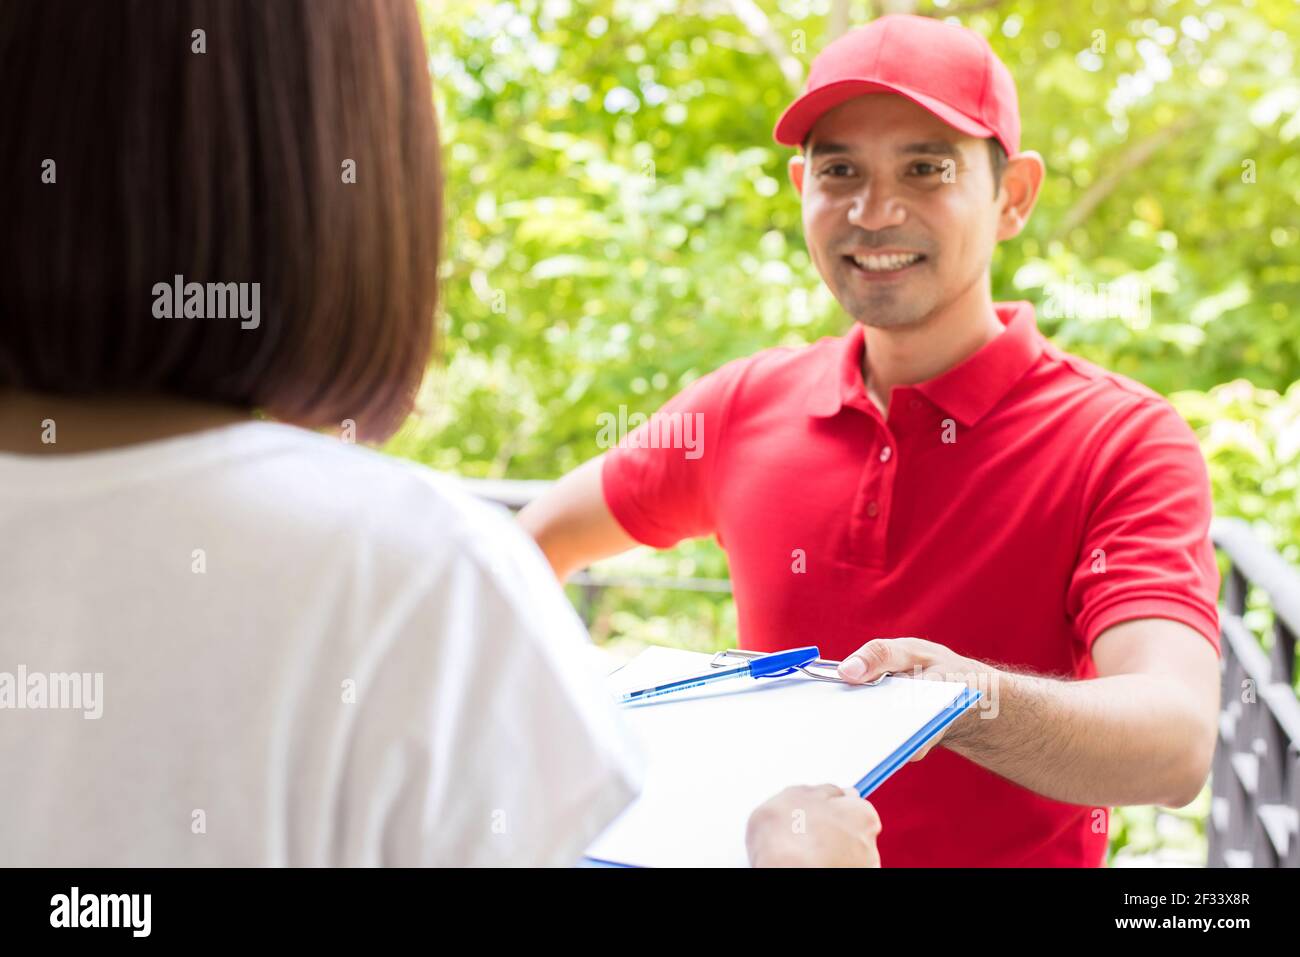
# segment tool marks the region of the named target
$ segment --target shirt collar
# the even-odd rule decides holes
[[[994,303],[995,314],[1005,327],[1003,332],[961,363],[932,379],[916,384],[913,388],[967,427],[973,426],[995,406],[1032,366],[1043,352],[1043,341],[1038,332],[1032,304],[1026,301]],[[833,417],[845,406],[867,410],[872,406],[863,383],[861,363],[865,341],[863,325],[855,323],[852,329],[839,340],[809,393],[806,409],[809,415],[816,417]]]

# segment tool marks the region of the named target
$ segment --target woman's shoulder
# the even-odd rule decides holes
[[[267,486],[278,490],[278,507],[317,527],[337,522],[346,523],[359,538],[383,544],[393,557],[417,557],[426,562],[432,550],[450,550],[499,562],[500,552],[531,546],[531,541],[504,507],[484,500],[472,493],[463,478],[434,471],[424,465],[318,433],[271,423],[259,423],[276,441],[256,470],[265,469]]]

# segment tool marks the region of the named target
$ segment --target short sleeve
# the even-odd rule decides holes
[[[720,453],[732,396],[748,360],[740,358],[691,383],[645,421],[641,422],[605,454],[602,470],[602,488],[607,507],[626,532],[637,541],[656,548],[669,548],[686,538],[708,536],[716,531],[712,478],[716,471],[715,463]]]
[[[605,689],[593,645],[538,549],[508,515],[489,514],[485,507],[467,534],[448,530],[460,547],[410,596],[374,670],[358,689],[359,720],[350,744],[343,801],[346,839],[340,858],[345,862],[408,866],[570,866],[637,794],[642,779],[641,755]]]
[[[1127,414],[1102,445],[1085,487],[1082,543],[1068,592],[1068,612],[1088,650],[1099,635],[1117,623],[1142,618],[1164,618],[1184,623],[1204,636],[1218,651],[1219,643],[1217,604],[1219,577],[1209,530],[1212,502],[1206,466],[1193,432],[1172,407],[1160,399],[1149,399]]]

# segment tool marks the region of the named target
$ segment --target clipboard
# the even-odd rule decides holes
[[[967,693],[957,699],[905,742],[898,752],[858,781],[855,786],[861,796],[866,798],[903,765],[923,746],[979,700],[983,693],[967,688]],[[844,682],[837,672],[841,661],[818,658],[808,665],[797,670],[816,680]],[[766,653],[739,649],[729,649],[716,653],[710,663],[710,668],[726,668],[737,662],[760,657]],[[863,686],[878,685],[890,673],[887,673]]]
[[[921,748],[977,702],[982,694],[962,684],[886,675],[869,685],[848,684],[833,673],[839,663],[819,659],[808,667],[819,674],[720,683],[623,709],[649,758],[643,794],[587,850],[588,863],[621,866],[745,866],[744,828],[753,809],[788,785],[828,783],[854,787],[865,798],[896,773]],[[756,653],[729,651],[714,656],[653,647],[611,675],[611,693],[622,683],[632,685],[702,673],[709,667],[728,667]]]

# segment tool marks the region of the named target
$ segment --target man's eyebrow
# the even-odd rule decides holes
[[[941,140],[908,143],[900,147],[898,152],[906,154],[918,154],[941,155],[956,157],[960,154],[955,145],[949,142]]]
[[[829,154],[846,154],[851,152],[851,148],[844,144],[826,141],[827,142],[815,142],[811,147],[809,151],[809,158],[815,158],[820,155]]]
[[[944,140],[932,140],[908,143],[899,147],[897,152],[909,155],[938,155],[956,157],[960,155],[956,145]],[[848,154],[852,152],[852,148],[845,144],[829,141],[815,142],[810,147],[808,155],[810,159],[827,154]]]

